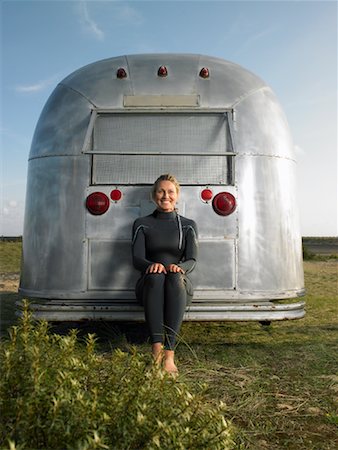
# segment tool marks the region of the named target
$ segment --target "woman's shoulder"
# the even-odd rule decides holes
[[[193,227],[191,228],[197,229],[197,225],[195,221],[193,220],[180,215],[181,223],[182,221],[182,226],[189,227]]]
[[[136,219],[135,220],[133,225],[134,227],[135,228],[139,226],[145,226],[149,225],[149,224],[153,219],[153,214],[151,214],[146,216],[140,217]]]

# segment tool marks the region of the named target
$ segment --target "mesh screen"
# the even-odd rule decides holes
[[[102,114],[97,117],[94,127],[93,138],[93,153],[104,152],[108,153],[127,152],[181,152],[185,153],[204,152],[218,153],[232,150],[228,134],[226,114],[146,114]]]
[[[174,173],[181,184],[231,184],[231,172],[228,167],[232,157],[220,155],[214,156],[172,155],[93,155],[93,184],[152,184],[159,174],[166,173]]]

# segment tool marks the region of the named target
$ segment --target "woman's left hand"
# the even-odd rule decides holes
[[[166,267],[167,272],[177,273],[181,273],[184,274],[184,270],[182,268],[175,264],[171,264]]]

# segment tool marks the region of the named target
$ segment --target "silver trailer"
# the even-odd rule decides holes
[[[304,314],[304,302],[298,299],[304,292],[301,240],[296,202],[295,165],[292,142],[285,117],[273,92],[260,78],[234,63],[207,56],[184,54],[148,54],[110,58],[85,66],[65,78],[54,90],[43,109],[34,134],[29,158],[20,295],[31,300],[35,317],[55,321],[82,320],[143,321],[143,309],[135,302],[134,287],[139,274],[131,264],[131,228],[136,218],[150,213],[155,207],[149,196],[150,186],[160,174],[170,172],[177,177],[182,186],[178,212],[196,221],[199,229],[199,261],[191,277],[195,287],[193,302],[186,311],[185,321],[265,321],[302,318]]]

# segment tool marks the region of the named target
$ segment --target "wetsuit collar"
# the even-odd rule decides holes
[[[153,213],[153,216],[156,218],[163,220],[171,220],[176,219],[177,215],[176,211],[168,212],[164,212],[157,210],[156,209]]]
[[[163,220],[177,220],[178,229],[179,233],[179,242],[178,247],[180,251],[182,249],[183,241],[183,233],[181,219],[179,215],[176,211],[168,212],[162,212],[158,210],[153,211],[153,216],[158,219]]]

